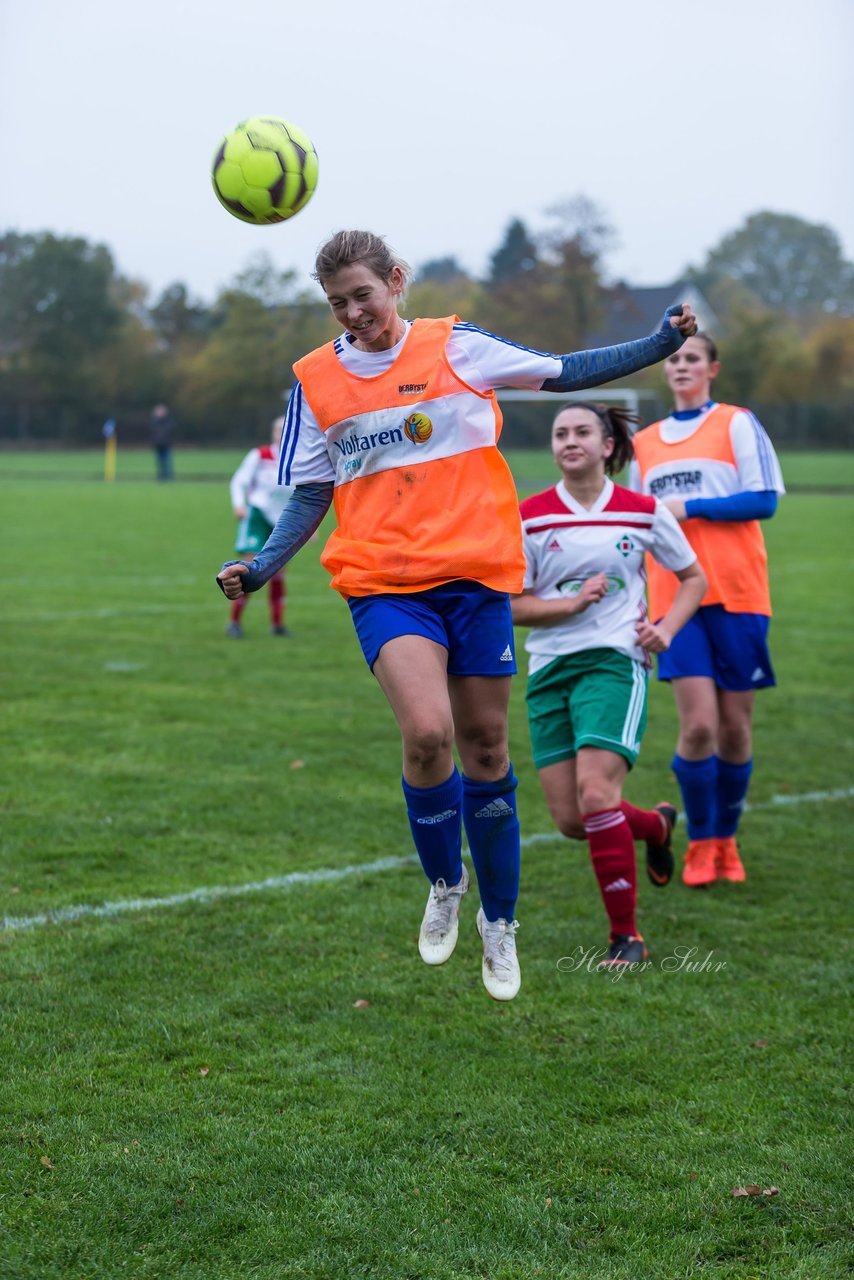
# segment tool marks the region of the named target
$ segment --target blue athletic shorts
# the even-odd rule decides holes
[[[448,652],[448,674],[463,676],[511,676],[517,671],[509,596],[472,581],[456,580],[422,592],[380,594],[363,597],[350,597],[348,603],[367,664],[372,669],[382,647],[390,639],[409,634],[423,636],[446,648]]]
[[[768,647],[769,618],[765,615],[746,613],[729,613],[720,605],[702,606],[677,634],[668,650],[658,655],[658,679],[665,681],[688,677],[706,677],[711,679],[719,689],[730,691],[745,691],[777,685]]]

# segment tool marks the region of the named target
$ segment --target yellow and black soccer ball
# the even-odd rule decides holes
[[[238,219],[256,225],[275,224],[291,218],[305,206],[315,191],[318,175],[318,157],[311,140],[298,126],[275,116],[256,116],[242,122],[224,137],[215,153],[212,169],[212,182],[215,194],[225,208]]]

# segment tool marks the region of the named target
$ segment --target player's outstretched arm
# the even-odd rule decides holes
[[[593,387],[615,380],[660,361],[680,348],[686,339],[697,332],[696,318],[690,305],[683,303],[668,307],[658,331],[645,338],[613,346],[574,353],[561,356],[563,371],[558,377],[546,380],[540,389],[551,392],[565,392]]]
[[[250,564],[238,561],[226,562],[216,579],[218,586],[230,598],[259,590],[283,567],[310,538],[320,525],[331,503],[334,487],[332,481],[296,486],[290,499],[264,546]]]

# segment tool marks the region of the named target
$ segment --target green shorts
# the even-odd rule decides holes
[[[235,549],[238,554],[253,553],[260,551],[272,531],[273,527],[259,509],[251,507],[247,515],[238,524]]]
[[[598,648],[556,658],[529,678],[526,695],[535,767],[539,769],[557,762],[574,758],[581,747],[586,746],[607,750],[623,756],[631,767],[636,760],[646,725],[648,672],[641,663],[613,649]]]

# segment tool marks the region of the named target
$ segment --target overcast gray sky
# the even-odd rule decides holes
[[[668,283],[753,212],[765,208],[828,224],[840,235],[846,255],[854,258],[854,171],[852,167],[854,4],[851,0],[696,0],[643,4],[635,0],[419,0],[232,1],[214,0],[0,0],[0,111],[3,165],[0,174],[0,229],[78,234],[110,246],[120,270],[158,291],[178,279],[207,302],[262,248],[281,269],[294,268],[307,283],[316,246],[339,227],[363,226],[384,234],[413,265],[453,253],[471,272],[482,272],[514,215],[537,231],[549,206],[582,193],[602,206],[620,241],[606,262],[609,273],[639,284]],[[237,121],[254,114],[277,114],[298,123],[313,139],[320,158],[320,184],[310,204],[288,223],[258,229],[238,222],[219,205],[210,189],[209,166],[218,141]]]

